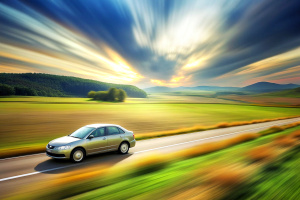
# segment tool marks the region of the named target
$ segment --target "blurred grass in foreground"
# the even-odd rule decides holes
[[[148,100],[139,100],[139,103],[134,103],[135,99],[131,99],[132,103],[104,103],[92,102],[85,98],[64,98],[29,97],[25,98],[0,98],[0,152],[5,152],[2,156],[10,156],[44,151],[46,145],[50,140],[67,135],[84,125],[95,123],[113,123],[118,124],[134,132],[137,138],[142,139],[208,129],[216,127],[224,127],[257,122],[280,117],[288,117],[299,115],[300,108],[267,107],[244,105],[220,104],[186,103],[159,103],[159,99],[154,103],[148,103]]]
[[[27,186],[11,199],[17,199],[21,197],[29,199],[60,199],[69,197],[71,199],[151,199],[247,199],[296,199],[300,191],[299,175],[298,171],[300,148],[300,122],[278,127],[276,132],[270,132],[268,136],[262,132],[245,134],[221,141],[202,145],[181,151],[165,155],[157,154],[144,158],[133,163],[117,166],[106,170],[100,166],[71,172],[49,181]],[[251,155],[261,153],[262,148],[271,148],[274,155],[270,157],[266,153],[258,159]],[[278,140],[287,139],[293,139],[294,142],[283,145]],[[260,151],[255,150],[260,147]]]

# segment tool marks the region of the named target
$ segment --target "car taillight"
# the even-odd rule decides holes
[[[133,137],[135,140],[135,136],[133,132]]]

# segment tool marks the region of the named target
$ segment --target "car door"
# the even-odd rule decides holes
[[[91,154],[106,151],[108,143],[107,142],[107,138],[105,134],[105,127],[101,127],[103,128],[99,128],[92,132],[88,138],[86,139],[87,141],[87,148],[88,154]],[[91,139],[91,135],[93,136]]]
[[[122,133],[120,133],[119,128],[118,128],[114,126],[108,126],[107,128],[106,126],[106,131],[108,144],[107,149],[112,150],[117,150],[120,144],[123,140],[124,134]]]

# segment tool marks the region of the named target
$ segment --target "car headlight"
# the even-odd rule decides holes
[[[70,149],[71,146],[58,146],[60,147],[55,147],[55,149],[61,150],[65,150]]]

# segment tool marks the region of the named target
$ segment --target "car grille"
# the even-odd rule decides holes
[[[49,144],[46,146],[50,149],[54,149],[55,146],[53,146]]]
[[[55,157],[65,157],[65,155],[63,154],[58,154],[47,152],[45,152],[49,155]]]

